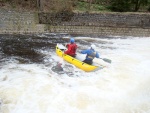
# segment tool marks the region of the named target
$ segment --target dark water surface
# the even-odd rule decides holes
[[[20,61],[20,63],[41,63],[43,62],[43,58],[44,56],[36,51],[40,49],[41,50],[47,49],[54,50],[57,43],[63,43],[68,42],[68,39],[64,39],[59,37],[54,36],[44,37],[46,36],[41,37],[34,35],[16,35],[6,34],[2,35],[1,33],[0,38],[0,62],[4,61],[5,58],[5,60],[10,58],[11,57],[16,57],[14,58]]]

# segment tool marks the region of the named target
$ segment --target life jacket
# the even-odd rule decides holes
[[[75,43],[71,44],[70,45],[70,49],[71,47],[70,52],[75,54],[76,52],[77,47]]]
[[[91,51],[91,53],[89,54],[87,54],[86,58],[92,60],[95,58],[96,54],[96,52]]]
[[[70,43],[72,44],[67,44],[67,46],[68,50],[64,52],[66,53],[64,54],[67,54],[73,56],[76,54],[77,45],[74,43]]]

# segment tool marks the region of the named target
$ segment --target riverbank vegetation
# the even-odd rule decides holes
[[[66,12],[74,11],[93,12],[91,11],[102,12],[150,12],[150,0],[0,0],[0,7],[3,8],[7,9],[24,10],[36,11],[45,12],[53,12],[68,11]]]

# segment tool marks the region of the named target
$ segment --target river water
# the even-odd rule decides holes
[[[150,113],[150,68],[149,70],[150,62],[150,37],[141,37],[143,38],[135,37],[92,37],[76,36],[75,39],[79,49],[77,50],[85,49],[89,47],[89,45],[94,43],[97,47],[97,50],[102,58],[108,58],[112,60],[112,64],[107,64],[106,68],[99,70],[95,72],[85,72],[64,61],[56,55],[55,51],[55,47],[57,43],[65,43],[69,42],[68,35],[64,34],[41,34],[37,35],[0,35],[0,113]],[[57,65],[58,62],[62,62],[64,70],[69,73],[60,74],[52,71],[51,68]]]

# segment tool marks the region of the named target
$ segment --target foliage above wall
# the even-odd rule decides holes
[[[0,0],[0,7],[7,8],[5,9],[11,8],[19,10],[24,10],[48,12],[58,12],[71,10],[68,12],[73,11],[89,11],[87,12],[94,11],[105,11],[126,12],[145,12],[150,11],[150,0]]]

